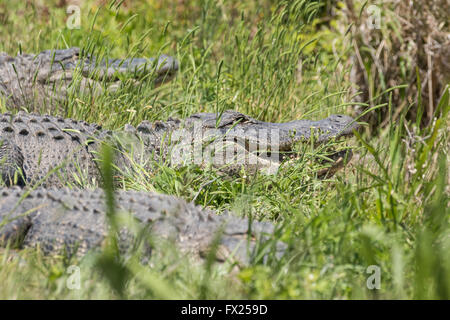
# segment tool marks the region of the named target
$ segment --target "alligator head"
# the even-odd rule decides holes
[[[248,170],[253,171],[261,169],[267,173],[273,173],[277,171],[281,163],[288,158],[299,156],[295,149],[296,144],[300,141],[317,144],[324,143],[330,140],[352,135],[354,130],[360,127],[353,118],[345,115],[332,115],[327,118],[315,121],[307,120],[298,120],[282,123],[273,123],[260,121],[230,109],[219,114],[213,113],[203,113],[195,114],[185,120],[182,128],[172,133],[172,141],[176,142],[174,151],[172,149],[171,160],[177,164],[187,164],[191,162],[198,164],[211,164],[216,167],[222,167],[223,171],[232,172],[239,171],[243,166]],[[329,156],[332,161],[330,170],[325,170],[318,174],[333,173],[351,159],[352,153],[349,149],[342,151],[331,152]]]
[[[47,50],[36,55],[28,54],[21,54],[13,58],[0,52],[0,96],[4,97],[8,106],[18,108],[26,106],[36,110],[45,105],[49,106],[66,100],[68,91],[71,86],[77,93],[81,92],[100,93],[105,87],[109,90],[116,90],[124,76],[142,80],[151,77],[156,85],[169,80],[174,76],[178,69],[178,62],[170,56],[162,55],[158,58],[151,58],[147,59],[141,58],[99,60],[89,54],[81,55],[79,47],[60,50]]]

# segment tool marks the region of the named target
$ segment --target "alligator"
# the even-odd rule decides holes
[[[80,181],[97,182],[102,180],[99,164],[102,146],[106,143],[118,151],[114,162],[117,173],[122,176],[137,165],[149,171],[156,160],[175,166],[194,164],[205,166],[211,165],[227,173],[235,173],[243,168],[250,172],[265,170],[271,173],[277,170],[285,155],[293,152],[295,142],[313,139],[319,144],[334,138],[351,135],[358,126],[350,116],[334,115],[319,121],[299,120],[283,123],[274,123],[259,121],[236,111],[227,110],[220,114],[212,113],[203,113],[195,114],[183,120],[170,118],[166,121],[143,122],[137,126],[127,125],[120,131],[103,130],[101,126],[80,121],[47,115],[28,114],[22,111],[15,115],[7,113],[0,114],[0,175],[5,185],[30,185],[38,183],[45,187],[56,186],[60,187],[70,183],[78,187]],[[346,157],[351,157],[351,152],[345,152]]]
[[[297,120],[284,123],[263,122],[236,111],[228,110],[212,113],[198,113],[184,119],[170,118],[166,121],[143,122],[135,127],[128,124],[116,131],[106,130],[99,125],[61,117],[22,112],[15,113],[0,113],[0,181],[10,188],[0,188],[0,245],[15,243],[21,246],[40,246],[45,253],[53,253],[63,250],[70,254],[83,254],[93,248],[100,247],[109,231],[108,211],[104,209],[103,191],[99,189],[89,190],[66,188],[88,185],[103,181],[101,166],[103,146],[107,145],[115,149],[114,166],[118,175],[124,174],[136,167],[151,171],[155,161],[163,161],[169,165],[188,165],[213,166],[224,172],[232,174],[242,170],[275,172],[283,161],[295,152],[296,142],[322,143],[352,134],[359,127],[352,118],[344,115],[333,115],[319,121]],[[15,59],[0,53],[0,94],[4,96],[8,105],[18,109],[29,102],[38,108],[40,104],[52,105],[53,100],[61,101],[66,98],[78,70],[82,76],[81,91],[90,89],[105,80],[117,85],[121,73],[137,74],[140,69],[146,77],[148,64],[156,71],[155,83],[159,83],[172,77],[178,68],[178,61],[165,55],[155,59],[98,60],[88,55],[81,55],[78,48],[63,50],[46,51],[37,55],[18,55]],[[256,239],[273,233],[274,225],[235,217],[231,214],[219,215],[171,196],[133,191],[117,191],[115,208],[120,212],[127,212],[142,225],[147,226],[155,237],[173,239],[182,250],[202,256],[214,241],[218,230],[220,236],[218,258],[229,259],[230,253],[240,261],[245,261],[258,246]],[[349,149],[332,154],[328,172],[335,172],[353,155]],[[118,229],[120,244],[126,248],[131,246],[129,229]],[[286,247],[276,241],[275,252],[281,252]]]
[[[46,108],[64,103],[71,88],[76,94],[85,93],[96,95],[102,92],[104,87],[109,91],[114,91],[120,86],[122,76],[127,75],[136,80],[148,77],[153,79],[154,83],[158,85],[173,78],[179,67],[177,59],[163,54],[157,58],[99,59],[87,53],[83,55],[78,47],[68,49],[54,50],[47,50],[37,54],[19,54],[15,58],[0,52],[0,98],[2,95],[9,109],[19,109],[25,107],[34,111],[40,111]]]
[[[279,257],[286,250],[286,244],[270,240],[276,230],[271,223],[252,221],[225,213],[220,215],[173,196],[160,194],[134,191],[117,191],[115,195],[115,209],[113,214],[108,215],[105,206],[105,197],[102,189],[91,190],[44,188],[28,191],[13,186],[13,188],[0,188],[0,246],[10,245],[17,248],[28,247],[39,248],[44,254],[61,254],[68,257],[77,256],[81,257],[104,246],[110,233],[111,217],[117,217],[126,222],[119,223],[114,234],[120,254],[126,256],[140,252],[144,258],[150,258],[153,250],[167,242],[175,244],[177,249],[183,254],[187,254],[195,260],[201,260],[210,256],[210,252],[215,253],[215,259],[220,262],[228,261],[240,265],[245,265],[256,256],[267,257],[271,252]],[[143,229],[146,236],[142,241],[138,241]],[[141,232],[132,230],[135,224],[141,227]]]

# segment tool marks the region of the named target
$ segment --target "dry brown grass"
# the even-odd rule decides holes
[[[353,23],[351,30],[352,36],[352,45],[355,51],[351,81],[357,85],[354,92],[361,91],[360,95],[356,97],[357,101],[364,102],[368,101],[372,105],[389,101],[389,95],[383,95],[380,101],[373,98],[389,88],[401,85],[407,85],[402,89],[394,89],[392,97],[393,115],[395,120],[407,108],[411,107],[407,115],[407,119],[415,120],[418,113],[423,112],[422,125],[427,125],[431,123],[440,98],[446,85],[450,79],[450,29],[448,21],[448,12],[450,12],[450,0],[386,0],[379,2],[378,6],[381,10],[381,29],[370,29],[367,23],[369,16],[367,10],[370,3],[363,7],[364,1],[356,0],[347,0],[344,12],[349,25]],[[369,121],[373,124],[381,123],[385,125],[388,121],[388,110],[385,108],[371,114]],[[424,106],[421,111],[419,106]]]

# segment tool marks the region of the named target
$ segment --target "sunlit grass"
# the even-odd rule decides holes
[[[257,261],[238,271],[223,265],[193,264],[188,257],[155,253],[147,269],[133,259],[118,262],[115,269],[105,271],[105,265],[112,261],[108,251],[89,255],[83,260],[48,257],[35,250],[14,251],[3,249],[0,254],[0,298],[22,298],[246,298],[287,299],[310,298],[326,299],[431,298],[449,299],[450,293],[448,182],[448,119],[449,101],[448,88],[441,101],[439,117],[431,126],[421,129],[403,119],[372,135],[362,134],[345,143],[353,148],[355,155],[351,163],[334,177],[320,179],[316,176],[321,167],[313,160],[327,151],[310,145],[299,145],[300,157],[286,164],[274,175],[242,173],[232,177],[193,166],[174,168],[155,161],[150,172],[137,164],[129,171],[122,173],[120,188],[133,190],[156,191],[178,196],[221,213],[226,210],[285,226],[277,237],[288,245],[287,253],[280,259],[272,256],[266,261]],[[0,32],[0,50],[12,54],[75,46],[111,57],[156,56],[161,52],[175,56],[180,62],[179,74],[173,81],[156,88],[149,80],[136,85],[126,78],[118,91],[80,97],[75,89],[57,114],[102,124],[107,129],[121,129],[127,122],[136,125],[143,120],[164,120],[171,116],[182,118],[196,112],[218,112],[228,109],[238,110],[264,121],[286,121],[303,118],[316,119],[335,113],[346,113],[351,107],[346,65],[342,62],[350,50],[336,33],[315,34],[313,17],[320,7],[307,1],[282,2],[266,1],[259,5],[231,1],[224,4],[200,0],[178,5],[165,5],[166,1],[127,1],[120,9],[110,6],[98,7],[98,1],[89,0],[82,5],[82,30],[70,30],[65,27],[66,10],[49,4],[32,7],[19,2],[0,1],[0,17],[4,22]],[[69,265],[80,266],[82,282],[81,290],[69,290],[66,285]],[[371,264],[381,268],[381,289],[372,291],[367,288],[368,268]],[[377,106],[394,112],[395,105]],[[114,198],[111,184],[104,188]],[[332,46],[323,39],[336,38]],[[81,186],[91,187],[80,178]],[[7,107],[0,101],[2,113]],[[302,71],[299,78],[299,58]],[[45,16],[46,7],[51,14]]]

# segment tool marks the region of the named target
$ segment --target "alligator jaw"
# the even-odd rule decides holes
[[[195,142],[199,141],[212,142],[210,150],[214,150],[214,157],[210,158],[206,155],[205,160],[214,162],[213,165],[220,165],[224,167],[228,164],[233,172],[239,169],[241,163],[249,170],[260,169],[269,174],[277,172],[279,165],[289,158],[295,158],[299,155],[295,148],[296,142],[305,142],[317,144],[352,135],[359,126],[352,117],[344,115],[332,115],[319,121],[299,120],[283,123],[275,123],[259,121],[241,113],[231,110],[227,110],[220,114],[208,113],[202,113],[193,115],[184,122],[194,127],[194,132],[199,132],[192,137],[188,132],[177,134],[187,140],[184,144],[188,146],[193,140],[196,151]],[[333,173],[344,166],[351,158],[352,152],[333,152],[330,163],[331,167],[329,174]]]

